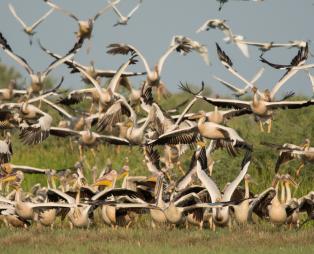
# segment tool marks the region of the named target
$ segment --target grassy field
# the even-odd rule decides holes
[[[298,232],[294,230],[287,230],[286,227],[278,228],[268,225],[249,226],[243,229],[237,227],[231,231],[227,229],[218,229],[216,233],[208,230],[199,231],[195,228],[187,229],[183,228],[173,229],[164,228],[153,230],[149,225],[149,220],[144,220],[144,222],[135,224],[129,229],[122,229],[114,230],[107,227],[98,226],[87,230],[76,229],[72,231],[68,228],[44,229],[38,230],[35,226],[27,230],[19,229],[9,230],[0,225],[0,243],[2,247],[0,253],[103,253],[200,253],[257,253],[314,253],[314,234],[313,225],[309,225]],[[257,125],[251,116],[245,116],[229,121],[228,125],[236,129],[245,140],[254,146],[253,160],[248,171],[259,184],[252,186],[252,192],[257,193],[269,187],[274,174],[274,167],[277,156],[277,152],[261,145],[260,141],[267,141],[277,143],[291,142],[297,144],[302,143],[305,138],[312,138],[314,134],[313,120],[314,116],[314,107],[291,111],[277,111],[272,134],[261,133]],[[12,162],[16,164],[24,164],[35,167],[60,169],[70,167],[79,159],[77,145],[72,152],[68,139],[59,139],[50,137],[40,145],[32,146],[21,145],[16,131],[13,143],[14,154]],[[113,163],[113,168],[119,170],[124,163],[126,157],[129,157],[130,175],[149,175],[144,163],[141,149],[136,147],[132,148],[122,148],[118,154],[113,146],[103,145],[98,148],[97,158],[94,160],[90,152],[86,151],[85,173],[91,183],[91,176],[89,168],[96,165],[100,172],[103,168],[108,157]],[[214,167],[213,178],[221,188],[238,174],[242,158],[241,154],[235,158],[231,157],[224,151],[217,151],[213,156],[217,162]],[[306,165],[298,179],[299,187],[292,192],[294,196],[299,197],[314,189],[313,179],[314,173],[311,165]],[[46,177],[27,175],[23,185],[24,190],[29,190],[32,185],[38,182],[46,185]],[[166,109],[186,98],[185,96],[172,96],[171,99],[162,103]],[[295,161],[281,167],[281,172],[288,172],[293,175],[299,162]],[[185,170],[189,166],[192,150],[183,156],[182,160]],[[206,103],[197,104],[194,109],[210,110],[211,108]],[[179,177],[176,171],[172,172],[174,179]]]
[[[137,226],[128,229],[120,228],[116,230],[106,227],[98,227],[87,230],[81,229],[69,230],[68,228],[51,230],[49,229],[43,229],[39,230],[34,228],[27,230],[16,229],[12,230],[0,228],[0,237],[1,253],[5,254],[52,253],[108,253],[112,254],[117,253],[126,253],[130,254],[137,253],[253,253],[283,253],[287,254],[298,253],[313,253],[314,249],[314,230],[310,229],[304,229],[298,232],[294,230],[288,230],[284,228],[274,228],[268,225],[266,226],[251,226],[244,228],[238,228],[231,231],[227,229],[219,229],[215,232],[207,230],[201,231],[195,228],[187,229],[174,229],[162,228],[154,230],[147,226]]]

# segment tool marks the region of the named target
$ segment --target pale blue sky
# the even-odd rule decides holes
[[[107,45],[114,42],[123,42],[130,43],[139,49],[149,61],[150,65],[154,64],[167,48],[173,35],[185,35],[208,46],[209,56],[213,66],[207,67],[196,53],[185,56],[174,54],[167,59],[161,77],[171,91],[175,91],[180,81],[186,81],[198,85],[203,81],[210,86],[215,93],[230,94],[230,92],[213,79],[211,75],[216,75],[228,81],[233,81],[242,86],[220,63],[217,59],[215,42],[218,42],[231,58],[236,69],[245,77],[249,79],[264,65],[257,60],[260,53],[256,48],[250,47],[251,58],[247,59],[239,51],[235,45],[227,45],[222,41],[223,35],[220,31],[213,30],[198,34],[194,31],[208,18],[221,18],[227,20],[234,33],[244,35],[247,40],[286,42],[290,40],[314,40],[314,32],[312,28],[314,21],[314,8],[312,0],[266,0],[261,3],[231,0],[223,7],[222,12],[218,12],[218,3],[214,0],[143,0],[143,4],[129,22],[128,26],[112,27],[117,18],[111,10],[97,20],[94,27],[91,53],[86,55],[86,45],[74,59],[84,64],[89,64],[90,60],[94,60],[98,68],[116,69],[126,58],[125,56],[111,56],[105,53]],[[16,53],[26,58],[34,70],[43,70],[53,60],[40,50],[36,41],[39,37],[44,46],[57,53],[64,54],[74,43],[74,33],[77,29],[77,24],[70,18],[65,16],[58,12],[54,12],[47,20],[38,27],[33,46],[29,45],[28,38],[21,30],[21,26],[9,12],[8,3],[12,3],[18,13],[26,23],[30,24],[50,8],[41,0],[0,0],[0,13],[1,31],[7,39]],[[108,2],[101,0],[55,0],[54,2],[76,14],[79,18],[86,19],[92,16]],[[305,72],[300,72],[286,84],[279,93],[283,93],[288,90],[293,90],[300,94],[312,95],[310,83]],[[64,74],[65,78],[64,86],[75,88],[83,87],[78,74],[70,75],[66,67],[62,66],[50,73],[52,77],[57,78]],[[276,49],[267,53],[266,57],[277,63],[288,63],[296,53],[296,49]],[[262,88],[271,88],[284,72],[267,68],[257,85]],[[131,8],[136,5],[137,0],[121,0],[119,7],[123,13],[128,13]],[[26,77],[27,73],[1,51],[0,56],[2,62],[15,67]],[[144,67],[140,61],[132,70],[143,71]],[[136,87],[143,77],[132,79]],[[313,62],[313,58],[309,58],[308,62]]]

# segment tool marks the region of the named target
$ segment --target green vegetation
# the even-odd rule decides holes
[[[201,231],[194,228],[188,230],[182,229],[170,229],[166,228],[153,230],[149,227],[141,226],[128,229],[120,228],[116,230],[104,227],[87,230],[82,230],[76,229],[71,231],[67,228],[50,230],[51,229],[36,230],[38,229],[24,230],[18,229],[14,230],[0,229],[0,243],[2,247],[1,253],[14,254],[43,253],[108,253],[112,254],[119,253],[127,253],[131,254],[146,253],[237,253],[253,253],[260,254],[265,253],[269,254],[276,253],[294,254],[295,253],[313,253],[314,247],[313,239],[314,235],[314,231],[304,229],[299,232],[291,231],[287,231],[280,228],[262,227],[255,228],[254,226],[243,229],[235,229],[231,231],[224,229],[220,229],[216,232],[212,232],[208,230]]]

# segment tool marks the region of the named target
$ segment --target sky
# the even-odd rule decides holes
[[[231,0],[218,12],[219,3],[214,0],[143,0],[142,4],[126,26],[112,27],[118,19],[112,9],[96,20],[94,27],[90,53],[86,51],[88,43],[84,43],[84,48],[75,56],[75,60],[85,65],[89,64],[92,59],[98,69],[116,69],[128,58],[124,56],[113,56],[106,54],[106,47],[111,43],[130,43],[141,51],[151,66],[155,64],[168,47],[173,35],[187,36],[207,46],[212,66],[206,66],[200,56],[195,53],[184,56],[174,53],[167,59],[161,74],[161,78],[170,91],[177,91],[180,81],[192,83],[197,86],[203,81],[215,94],[224,95],[231,95],[230,91],[213,79],[213,74],[240,87],[245,87],[243,83],[231,75],[217,59],[215,43],[217,42],[233,61],[235,69],[246,78],[250,80],[259,69],[264,66],[265,70],[263,75],[256,84],[261,89],[272,88],[285,71],[272,69],[259,61],[260,52],[254,47],[250,47],[250,58],[245,58],[234,44],[227,44],[223,41],[224,35],[220,30],[212,30],[198,34],[194,31],[208,19],[226,19],[227,23],[235,34],[241,34],[249,41],[262,41],[287,42],[291,40],[314,40],[314,31],[311,26],[314,22],[314,0],[265,0],[261,2]],[[51,14],[36,30],[37,32],[33,39],[34,43],[30,47],[27,35],[23,33],[22,28],[7,8],[9,3],[13,4],[18,14],[27,24],[31,24],[45,13],[50,8],[41,0],[0,0],[0,17],[1,31],[14,51],[26,59],[34,70],[43,71],[53,59],[42,51],[37,44],[38,38],[45,47],[58,54],[64,54],[74,45],[75,37],[74,33],[78,27],[74,20],[57,11]],[[55,0],[54,2],[84,20],[95,15],[97,11],[106,5],[108,1],[98,0]],[[279,95],[291,90],[298,94],[312,96],[313,92],[306,72],[301,71],[279,90]],[[83,87],[79,74],[70,74],[68,69],[64,66],[60,66],[48,75],[56,80],[65,77],[64,87],[75,89]],[[266,53],[264,57],[276,63],[288,64],[297,53],[297,49],[275,49]],[[16,68],[28,81],[27,72],[0,50],[0,58],[2,63]],[[126,14],[137,4],[137,0],[121,0],[118,7],[122,13]],[[128,70],[139,71],[144,71],[144,66],[140,61],[136,66],[129,66]],[[134,86],[138,87],[143,77],[131,79]],[[309,57],[308,63],[313,63],[313,58]],[[311,41],[310,48],[314,45]]]

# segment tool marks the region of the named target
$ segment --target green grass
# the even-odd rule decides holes
[[[135,253],[253,253],[283,253],[287,254],[298,253],[313,253],[314,247],[313,239],[314,235],[314,230],[303,230],[299,232],[282,228],[273,228],[269,226],[263,227],[250,226],[244,229],[238,228],[231,231],[227,229],[220,229],[216,232],[206,230],[200,231],[195,228],[187,229],[173,229],[163,228],[154,230],[149,227],[142,226],[128,229],[120,228],[116,230],[106,227],[98,227],[87,230],[83,229],[56,229],[52,231],[49,229],[43,229],[39,230],[34,228],[27,230],[15,229],[11,230],[2,228],[0,234],[1,253],[27,254],[32,253],[124,253],[132,254]]]

